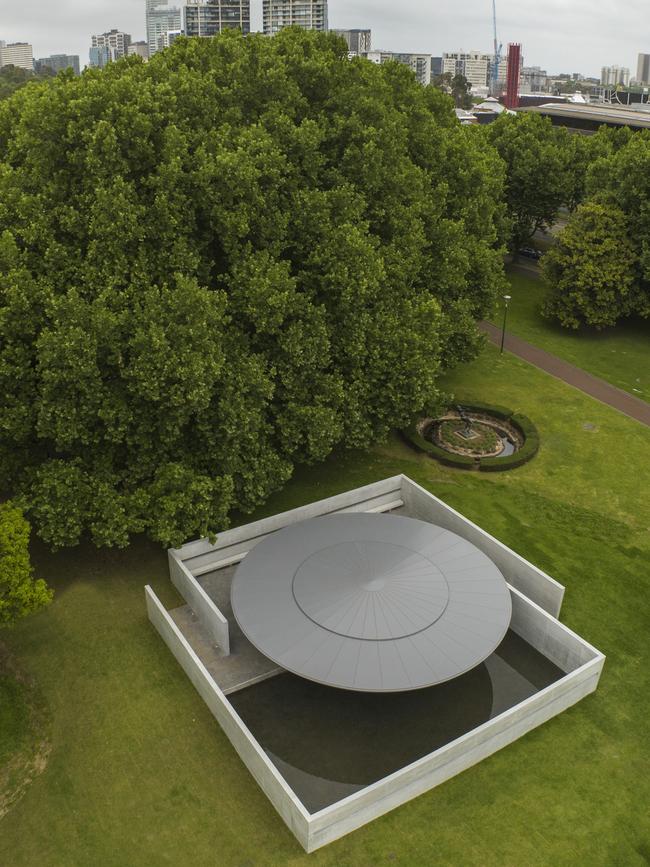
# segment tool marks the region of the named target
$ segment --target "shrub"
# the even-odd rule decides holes
[[[476,460],[471,457],[463,455],[457,455],[449,452],[422,437],[418,432],[414,423],[411,427],[401,432],[403,436],[409,444],[413,446],[416,450],[425,452],[436,459],[441,463],[447,466],[468,469],[472,469],[476,467]]]
[[[34,580],[28,547],[31,527],[20,509],[8,501],[0,506],[0,625],[8,624],[26,615],[48,603],[53,596],[42,579]]]
[[[417,424],[421,417],[416,418],[408,429],[403,430],[402,434],[406,441],[417,450],[427,453],[444,465],[466,469],[478,469],[485,472],[495,472],[516,468],[530,461],[538,452],[540,445],[539,433],[531,420],[527,416],[502,407],[474,402],[470,404],[462,403],[453,406],[460,405],[470,413],[482,412],[491,415],[516,427],[523,439],[523,445],[513,454],[508,456],[480,457],[453,454],[427,440],[418,433]]]

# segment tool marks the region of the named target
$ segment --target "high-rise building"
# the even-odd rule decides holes
[[[53,55],[49,57],[40,58],[34,61],[34,68],[38,73],[46,68],[51,69],[54,73],[71,68],[76,76],[80,74],[80,59],[78,55],[68,55],[63,54],[59,55]]]
[[[113,60],[110,47],[106,45],[100,46],[93,46],[90,48],[89,55],[90,67],[102,69]]]
[[[199,0],[199,2],[192,2],[183,6],[183,32],[189,37],[211,37],[227,29],[240,29],[247,35],[250,31],[250,0]]]
[[[413,71],[420,84],[427,85],[431,84],[431,54],[398,53],[388,51],[374,50],[364,55],[368,60],[377,64],[382,64],[390,61],[394,61],[407,66]]]
[[[159,48],[159,38],[170,32],[180,31],[182,24],[181,7],[166,0],[146,0],[146,20],[147,40],[149,48],[149,55],[153,56]]]
[[[127,52],[129,56],[136,55],[142,57],[146,61],[149,57],[149,49],[147,41],[139,41],[137,42],[132,42],[128,47]]]
[[[546,91],[548,86],[548,75],[546,71],[537,66],[531,67],[523,67],[521,72],[519,93],[541,93]]]
[[[10,65],[27,70],[32,71],[34,67],[33,58],[33,48],[31,44],[27,43],[3,43],[0,44],[0,68]]]
[[[305,29],[328,31],[328,15],[327,0],[263,0],[263,30],[266,35],[272,35],[289,26],[299,26]]]
[[[492,55],[475,51],[469,52],[445,52],[442,56],[442,72],[454,76],[458,74],[464,76],[474,90],[484,89],[488,86]]]
[[[176,30],[174,31],[167,31],[158,36],[157,41],[157,51],[161,51],[172,46],[176,39],[184,35],[183,30]]]
[[[128,48],[131,43],[131,35],[115,29],[104,33],[91,36],[91,42],[92,48],[108,48],[110,52],[110,60],[114,61],[126,56],[128,51]]]
[[[627,68],[615,65],[616,66],[605,66],[601,68],[601,85],[608,86],[618,86],[616,85],[629,86],[630,74],[629,68]]]
[[[636,79],[637,82],[641,84],[650,84],[650,54],[639,53],[638,57]]]
[[[371,51],[371,30],[354,29],[348,30],[335,29],[331,31],[345,40],[348,46],[349,54],[354,56],[363,54]]]

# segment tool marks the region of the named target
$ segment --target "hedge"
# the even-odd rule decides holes
[[[401,432],[404,438],[417,450],[425,452],[444,465],[464,469],[476,469],[486,472],[495,472],[516,468],[530,461],[538,452],[540,445],[539,433],[530,419],[524,415],[503,407],[477,403],[468,404],[456,403],[453,407],[461,406],[469,412],[483,412],[504,421],[508,421],[521,432],[524,442],[520,449],[511,455],[503,457],[474,457],[454,454],[445,450],[422,437],[417,430],[417,424],[421,416],[406,429]]]
[[[415,423],[401,432],[404,438],[417,450],[427,453],[443,464],[448,466],[467,469],[476,468],[477,462],[475,458],[463,455],[457,455],[447,451],[422,437],[418,432]]]
[[[530,419],[521,413],[513,413],[510,419],[510,423],[517,427],[524,437],[524,442],[521,448],[510,456],[486,458],[481,459],[479,469],[486,472],[492,472],[519,467],[531,460],[538,452],[540,445],[539,433]]]

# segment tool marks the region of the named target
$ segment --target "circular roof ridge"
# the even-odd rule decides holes
[[[292,673],[334,687],[363,691],[390,692],[422,688],[453,679],[479,664],[496,649],[509,627],[512,601],[504,578],[493,562],[469,541],[436,525],[402,516],[360,513],[341,513],[301,521],[273,533],[249,551],[238,567],[231,587],[232,610],[244,634],[261,653]]]

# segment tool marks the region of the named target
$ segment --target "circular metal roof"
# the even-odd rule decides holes
[[[263,540],[248,553],[236,571],[231,590],[232,609],[243,632],[259,651],[285,669],[310,680],[344,689],[378,692],[393,692],[417,689],[450,680],[475,667],[492,653],[507,632],[511,616],[510,594],[502,574],[487,556],[462,537],[429,523],[398,516],[347,513],[316,518],[286,527]]]

